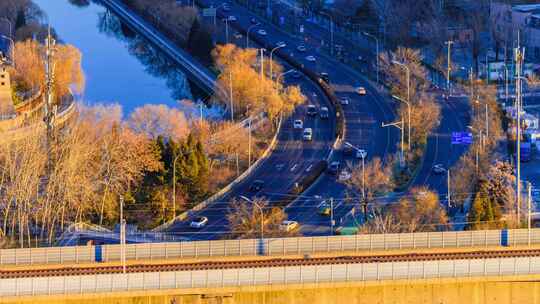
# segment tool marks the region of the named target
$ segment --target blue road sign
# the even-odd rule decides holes
[[[451,143],[454,144],[458,144],[467,145],[472,144],[473,140],[473,136],[472,133],[468,132],[452,132],[452,136]]]

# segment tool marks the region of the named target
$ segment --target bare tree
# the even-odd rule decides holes
[[[151,138],[155,138],[158,136],[162,136],[166,138],[171,138],[175,140],[179,140],[185,138],[189,132],[188,122],[183,113],[177,109],[168,107],[168,106],[162,104],[158,105],[148,104],[137,108],[131,113],[128,123],[131,128],[136,132],[146,134]]]

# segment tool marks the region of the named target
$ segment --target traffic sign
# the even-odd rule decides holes
[[[451,143],[454,144],[460,144],[467,145],[472,144],[473,140],[473,136],[472,133],[468,132],[452,132],[452,136]]]
[[[205,17],[215,17],[216,15],[216,8],[210,7],[212,8],[209,8],[203,9],[202,15]]]

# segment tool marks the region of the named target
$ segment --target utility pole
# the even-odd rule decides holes
[[[516,130],[516,142],[517,140],[516,149],[516,157],[517,155],[516,164],[517,168],[516,189],[516,196],[517,222],[519,227],[520,221],[521,193],[521,168],[520,164],[521,132],[521,113],[522,107],[521,103],[522,85],[521,71],[524,54],[521,50],[518,43],[518,48],[515,49],[515,55],[516,77],[516,98],[515,103],[517,115]]]
[[[234,122],[234,113],[233,96],[232,78],[232,72],[230,66],[229,69],[229,89],[230,101],[231,117],[231,121]]]
[[[228,22],[228,17],[224,18],[224,20],[226,27],[225,31],[226,33],[226,44],[230,43],[229,42],[229,37]]]
[[[334,202],[332,196],[330,199],[330,215],[331,219],[330,223],[331,227],[331,235],[335,234],[334,233],[334,224],[335,226],[334,219],[334,211],[333,213],[334,208],[333,206]]]
[[[121,255],[121,259],[123,272],[125,275],[126,271],[126,247],[125,249],[126,243],[126,225],[123,214],[123,211],[124,199],[121,195],[119,200],[120,202],[120,235]]]
[[[252,120],[249,111],[249,105],[247,106],[248,116],[248,131],[249,129],[248,138],[248,166],[251,167],[251,144],[252,130],[251,126]]]
[[[528,182],[528,200],[527,204],[528,208],[528,217],[527,221],[528,237],[528,244],[530,247],[531,243],[531,209],[532,191],[532,187],[530,182]]]
[[[48,35],[45,43],[46,48],[45,73],[46,88],[45,101],[45,110],[44,121],[46,125],[46,147],[48,156],[47,165],[47,170],[49,176],[52,169],[53,156],[52,158],[52,147],[54,139],[54,127],[56,115],[56,107],[54,104],[54,83],[55,79],[53,57],[56,51],[56,41],[52,38],[50,28],[49,26],[48,31]]]
[[[449,40],[444,43],[447,45],[447,86],[448,94],[450,94],[450,82],[451,64],[451,46],[454,42],[451,40]]]
[[[451,182],[450,177],[451,179],[450,170],[451,169],[447,169],[447,200],[448,206],[450,209],[451,203],[451,190],[450,192],[451,186]]]
[[[486,101],[485,106],[485,120],[486,136],[486,141],[489,137],[489,120],[488,105]]]
[[[400,162],[402,167],[404,166],[404,121],[403,119],[401,120],[396,122],[385,124],[386,123],[382,123],[382,127],[386,127],[391,126],[397,127],[401,132],[401,158]]]

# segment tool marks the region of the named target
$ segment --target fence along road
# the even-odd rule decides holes
[[[394,280],[462,278],[497,276],[499,280],[504,276],[522,276],[540,273],[540,257],[521,257],[444,260],[362,263],[355,263],[297,266],[289,266],[181,271],[150,272],[90,275],[74,275],[70,276],[0,279],[0,297],[5,301],[23,296],[95,294],[116,292],[131,292],[139,290],[182,289],[186,292],[193,288],[215,288],[266,285],[310,284]]]
[[[524,229],[467,231],[453,232],[438,232],[341,236],[303,237],[291,238],[228,240],[158,243],[126,244],[126,259],[131,260],[146,260],[191,257],[239,256],[301,254],[347,251],[363,251],[397,249],[444,248],[453,248],[526,245],[531,244],[540,244],[540,228],[528,230]],[[0,265],[47,264],[70,263],[78,263],[120,261],[121,245],[98,245],[92,246],[55,247],[42,248],[8,249],[0,250]]]

